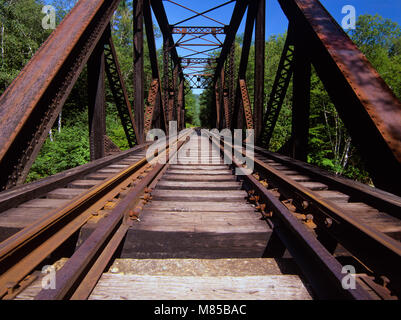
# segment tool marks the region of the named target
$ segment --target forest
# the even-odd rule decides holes
[[[366,183],[371,183],[362,161],[318,76],[312,71],[311,109],[308,162],[353,179]],[[82,164],[89,162],[89,143],[87,101],[87,75],[84,69],[78,80],[60,114],[29,174],[27,182],[33,181]],[[2,94],[52,31],[41,27],[43,0],[0,0],[0,94]],[[349,35],[392,89],[397,97],[401,99],[401,28],[397,23],[377,15],[362,15],[358,17],[356,29],[350,31]],[[112,34],[130,101],[133,101],[133,72],[132,67],[133,55],[132,0],[122,0],[112,22]],[[213,116],[214,90],[210,89],[202,92],[199,96],[190,92],[185,96],[186,126],[215,127],[215,120]],[[282,34],[270,37],[266,42],[265,80],[265,104],[268,100],[286,36]],[[291,134],[291,119],[292,89],[290,84],[270,145],[271,151],[276,151],[287,141]],[[128,145],[106,81],[107,134],[120,149],[127,149]],[[56,8],[58,24],[74,5],[75,0],[52,0],[52,5]],[[247,70],[247,82],[251,101],[253,97],[254,59],[254,48],[252,45]],[[238,35],[235,45],[235,63],[238,68],[241,51],[242,36]],[[147,45],[145,40],[145,75],[150,76],[150,63],[147,57]],[[151,80],[146,77],[145,88],[146,93]],[[159,65],[162,65],[162,52],[158,51]],[[154,26],[157,38],[161,37],[160,31]]]

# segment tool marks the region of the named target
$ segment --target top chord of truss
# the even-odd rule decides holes
[[[219,34],[226,34],[227,26],[221,27],[213,27],[193,26],[170,26],[172,35],[173,34],[210,34],[214,35]]]

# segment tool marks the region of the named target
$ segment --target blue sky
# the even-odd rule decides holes
[[[331,14],[340,24],[344,16],[341,9],[346,5],[352,5],[355,7],[357,16],[365,14],[378,14],[385,18],[389,18],[401,25],[401,0],[321,0],[321,2]],[[266,40],[271,35],[283,33],[287,30],[288,21],[281,9],[277,0],[266,0]],[[227,0],[172,0],[172,1],[200,12],[227,2]],[[174,24],[195,14],[167,1],[163,1],[170,24]],[[234,2],[207,14],[211,18],[228,26],[235,3]],[[202,17],[198,17],[181,25],[191,26],[192,25],[202,25],[219,26],[217,22]],[[179,55],[191,54],[191,51],[178,48]],[[245,15],[238,32],[240,34],[244,32],[245,24]],[[161,39],[157,39],[157,47],[160,48],[162,44]],[[204,47],[189,47],[192,49],[204,50]],[[219,38],[224,41],[224,36]],[[197,94],[201,91],[195,90]],[[173,36],[177,40],[178,36]]]
[[[341,10],[344,5],[353,5],[356,9],[357,15],[366,14],[371,14],[373,15],[377,13],[385,18],[389,18],[397,22],[401,25],[401,0],[321,0],[321,2],[337,21],[341,22],[343,16]],[[281,9],[277,0],[266,0],[266,36],[285,32],[288,23],[286,18]],[[228,0],[175,0],[173,1],[198,11],[203,11],[223,3]],[[193,14],[192,13],[166,1],[164,2],[170,24],[173,24]],[[233,3],[207,14],[212,18],[219,20],[228,25],[234,5]],[[201,25],[210,24],[215,25],[217,23],[201,17],[190,21],[186,24]],[[244,20],[240,28],[240,34],[244,29]]]

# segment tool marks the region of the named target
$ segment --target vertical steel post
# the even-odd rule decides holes
[[[170,70],[169,48],[169,41],[168,39],[164,39],[163,50],[163,80],[162,91],[161,93],[164,105],[166,109],[164,110],[164,114],[166,126],[166,131],[168,131],[168,127],[170,119],[170,95],[169,80],[170,74],[169,76]]]
[[[311,63],[307,53],[307,49],[303,47],[301,37],[296,36],[295,44],[294,61],[293,92],[292,121],[292,135],[293,141],[292,154],[293,158],[303,161],[307,161],[308,147],[309,124],[310,102]]]
[[[134,31],[134,50],[133,54],[134,60],[134,73],[133,84],[135,97],[134,100],[134,113],[138,134],[137,140],[139,144],[143,144],[144,116],[144,62],[143,39],[144,39],[143,32],[143,0],[136,0],[133,6],[134,10],[133,33]]]
[[[253,110],[255,133],[255,137],[257,140],[262,131],[263,122],[264,96],[264,81],[265,59],[265,12],[266,0],[258,0],[258,4],[256,16],[255,27],[255,60],[254,83],[254,112]]]
[[[105,97],[105,66],[104,43],[104,37],[102,37],[99,42],[88,61],[87,65],[88,75],[88,105],[89,127],[90,151],[90,157],[92,161],[104,157],[105,155],[104,137],[106,133]]]
[[[215,84],[215,94],[216,112],[216,128],[219,129],[220,127],[220,99],[219,88],[218,84],[219,82],[218,80]]]
[[[177,116],[178,130],[182,130],[183,128],[183,124],[182,126],[183,121],[182,116],[182,111],[184,107],[184,80],[183,76],[180,76],[180,82],[178,88],[178,95]]]
[[[178,65],[177,63],[174,67],[173,71],[172,84],[173,100],[173,102],[172,119],[170,120],[177,121],[177,129],[179,125],[177,119],[178,121],[178,113],[177,115],[178,107],[178,88],[179,80],[178,75],[179,77],[178,69]]]
[[[230,127],[234,121],[233,117],[233,113],[235,101],[235,43],[234,41],[230,50],[228,62],[227,64],[228,74],[227,80],[228,84],[229,109]]]

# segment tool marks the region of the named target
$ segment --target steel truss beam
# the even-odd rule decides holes
[[[216,59],[210,58],[180,58],[181,62],[182,65],[199,64],[211,64],[216,62]]]
[[[159,94],[159,87],[160,89],[159,79],[153,79],[150,88],[148,96],[145,115],[144,124],[144,138],[146,139],[147,133],[151,130],[155,107],[156,106],[157,98]]]
[[[144,72],[144,50],[143,46],[144,40],[144,34],[143,30],[144,20],[144,3],[149,0],[137,0],[133,5],[133,14],[134,18],[133,23],[134,40],[133,42],[134,46],[133,51],[134,64],[133,73],[134,101],[134,109],[136,125],[138,132],[137,137],[139,144],[143,143],[144,117],[144,100],[145,96],[144,89],[144,82],[145,77]]]
[[[167,108],[165,102],[161,97],[162,94],[161,85],[157,55],[153,26],[150,4],[150,0],[144,0],[144,19],[149,52],[149,56],[151,64],[152,76],[152,82],[149,90],[148,103],[146,107],[145,116],[146,117],[145,121],[148,121],[147,126],[144,130],[144,139],[146,138],[147,132],[151,129],[154,118],[158,117],[157,121],[160,128],[167,128],[167,119],[166,110]],[[152,92],[156,92],[156,96],[153,100],[151,96]],[[156,90],[154,86],[157,80],[158,89]],[[152,117],[149,120],[149,115]],[[153,101],[151,104],[149,101]]]
[[[135,124],[135,120],[128,97],[125,85],[122,76],[113,42],[111,36],[109,27],[107,34],[107,41],[104,47],[105,61],[105,69],[108,80],[114,99],[116,106],[128,143],[131,148],[136,144],[136,137],[139,135]]]
[[[370,174],[376,186],[401,196],[401,102],[397,99],[392,91],[365,57],[319,1],[311,0],[278,0],[288,19],[293,23],[309,53],[311,61],[315,68],[349,133],[355,146],[358,148]]]
[[[254,80],[254,115],[255,137],[257,140],[260,135],[262,131],[263,120],[264,100],[264,88],[265,66],[265,12],[266,0],[257,0],[257,12],[255,22],[255,57]]]
[[[231,122],[232,129],[239,128],[243,128],[243,117],[242,111],[249,116],[249,113],[252,118],[252,112],[249,100],[249,96],[248,99],[249,105],[243,103],[243,93],[246,87],[243,82],[243,86],[241,89],[240,80],[246,79],[246,71],[248,63],[250,49],[252,40],[253,30],[254,25],[256,16],[257,7],[258,3],[254,1],[251,1],[248,7],[248,11],[246,21],[243,43],[240,62],[239,66],[237,87],[236,88],[235,100],[233,112],[232,123]],[[246,90],[246,95],[248,97],[247,88]],[[244,108],[248,108],[249,106],[249,110],[245,110]],[[252,129],[253,127],[253,120],[252,122]],[[250,125],[250,121],[248,124]]]
[[[248,4],[248,0],[237,0],[234,9],[233,14],[231,18],[229,26],[227,28],[226,36],[220,55],[218,59],[218,63],[216,67],[213,82],[217,82],[217,80],[223,67],[227,57],[235,40],[235,36],[239,27],[245,12],[246,8]]]
[[[251,105],[250,101],[247,87],[246,82],[244,79],[239,79],[239,85],[241,96],[241,100],[243,111],[244,109],[244,114],[246,122],[247,129],[254,129],[254,128]]]
[[[274,82],[267,105],[263,123],[264,123],[264,128],[258,143],[266,148],[268,148],[281,108],[285,98],[288,87],[289,86],[293,71],[293,61],[294,49],[291,35],[292,31],[291,26],[288,30],[287,38],[285,42],[283,50]]]
[[[92,161],[101,158],[105,156],[105,143],[104,143],[106,132],[105,89],[105,58],[104,49],[107,37],[107,30],[96,47],[88,61],[87,74],[88,72],[88,109],[90,152],[90,158]]]
[[[194,89],[207,89],[210,85],[212,82],[212,76],[206,77],[203,75],[188,75],[184,77],[188,80],[189,84],[189,88]]]
[[[183,35],[192,34],[205,35],[212,34],[210,35],[225,34],[226,32],[226,27],[214,27],[194,26],[170,26],[172,35],[173,34],[185,34]]]
[[[4,189],[24,183],[29,170],[47,137],[50,130],[55,121],[81,72],[106,28],[117,7],[119,0],[106,1],[102,0],[86,0],[78,2],[71,11],[29,62],[0,98],[0,165],[2,173],[0,179],[0,188]]]

